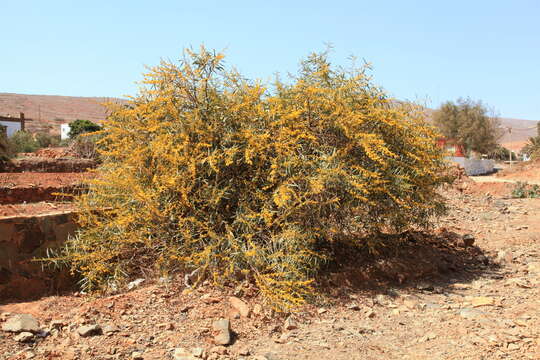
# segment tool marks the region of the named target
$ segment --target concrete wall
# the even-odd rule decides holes
[[[466,174],[470,176],[481,175],[488,174],[493,172],[495,163],[494,160],[482,159],[472,159],[461,157],[446,157],[450,161],[458,164],[464,168]]]
[[[20,122],[4,121],[0,121],[0,125],[6,126],[7,128],[7,136],[10,137],[16,132],[20,130],[21,130],[21,124]]]
[[[76,227],[72,213],[58,213],[38,216],[18,217],[8,217],[0,218],[0,300],[13,299],[30,299],[49,294],[54,293],[60,289],[71,286],[72,280],[66,270],[57,270],[47,267],[43,267],[41,263],[33,261],[32,259],[46,256],[47,248],[56,248],[65,242],[69,235],[74,235]]]

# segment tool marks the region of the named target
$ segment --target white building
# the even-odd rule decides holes
[[[60,130],[61,140],[64,140],[69,138],[70,127],[68,123],[66,123],[60,125]]]
[[[24,113],[20,113],[20,118],[18,118],[7,116],[0,116],[0,125],[5,126],[7,131],[7,136],[10,137],[18,131],[25,130],[25,120]]]

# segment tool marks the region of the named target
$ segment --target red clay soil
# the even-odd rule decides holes
[[[57,194],[72,194],[83,190],[81,183],[83,179],[91,176],[90,173],[0,173],[0,204],[13,204],[27,202],[70,200],[71,196],[59,195]]]
[[[74,158],[79,157],[75,152],[68,147],[50,147],[46,148],[42,148],[32,153],[20,153],[18,157],[36,157],[56,159],[61,158],[72,157]]]
[[[69,186],[81,183],[82,180],[89,177],[89,173],[36,173],[26,172],[24,173],[0,173],[0,188],[29,187],[56,187]]]
[[[57,213],[61,213],[73,211],[75,209],[75,205],[73,203],[65,202],[59,203],[61,202],[35,202],[37,203],[19,204],[8,204],[0,205],[0,218],[4,217],[25,216],[33,216]]]

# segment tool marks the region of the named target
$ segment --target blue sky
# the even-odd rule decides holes
[[[161,58],[177,59],[183,48],[190,45],[196,47],[203,43],[208,47],[226,51],[228,64],[234,65],[245,75],[252,78],[270,79],[275,72],[295,72],[300,59],[312,51],[324,50],[326,43],[333,43],[332,60],[344,65],[351,54],[372,63],[374,80],[396,98],[420,101],[436,108],[441,102],[467,96],[484,101],[496,110],[501,116],[540,120],[540,0],[400,1],[317,1],[237,1],[111,0],[76,1],[58,0],[10,1],[2,0],[0,6],[1,21],[0,44],[0,92],[81,96],[119,96],[135,94],[145,65],[156,65]]]

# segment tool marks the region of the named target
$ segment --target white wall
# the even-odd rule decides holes
[[[494,160],[482,159],[470,159],[462,157],[447,157],[448,160],[458,164],[465,169],[465,173],[470,176],[481,175],[487,174],[493,172],[495,163]]]
[[[64,140],[69,138],[70,127],[68,123],[64,124],[61,124],[60,135],[61,135],[61,139]]]
[[[0,121],[0,124],[7,127],[7,136],[10,137],[16,132],[20,130],[21,130],[21,123],[19,122],[4,121]]]

